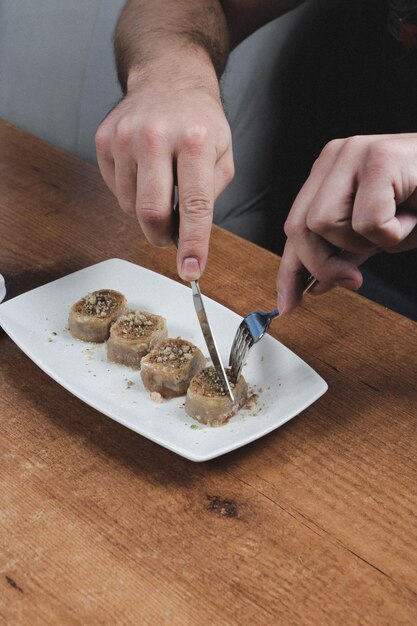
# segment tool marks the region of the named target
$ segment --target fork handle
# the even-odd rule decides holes
[[[316,278],[314,276],[310,275],[307,281],[306,285],[303,290],[303,295],[307,293],[313,286],[315,284],[318,282]]]
[[[303,295],[307,293],[318,281],[313,275],[310,275],[307,281],[306,285],[303,290]],[[336,254],[336,256],[343,255],[344,251],[344,249],[340,249]],[[368,256],[361,261],[362,264],[365,260],[367,260]]]
[[[315,284],[318,282],[316,278],[314,276],[310,275],[306,284],[303,290],[303,295],[307,293],[313,286]],[[269,314],[268,312],[269,322],[276,317],[279,316],[279,312],[277,309],[273,309]]]
[[[303,290],[303,295],[309,291],[313,286],[315,284],[318,282],[316,278],[314,276],[310,275],[306,284],[306,285]],[[279,311],[277,309],[273,309],[268,315],[269,316],[271,320],[279,315]]]
[[[314,276],[310,275],[305,286],[303,290],[303,295],[307,293],[318,281],[317,280]],[[279,312],[276,308],[269,313],[270,318],[272,319],[278,316]]]

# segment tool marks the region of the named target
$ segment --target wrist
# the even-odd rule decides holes
[[[205,50],[187,42],[173,42],[164,46],[155,57],[149,58],[141,63],[130,67],[127,78],[127,93],[140,89],[145,85],[151,83],[155,84],[165,91],[169,89],[204,89],[220,100],[220,90],[219,83],[214,66],[208,54]]]

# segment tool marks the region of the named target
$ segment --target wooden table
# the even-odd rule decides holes
[[[416,473],[417,336],[415,323],[355,295],[339,290],[320,298],[307,297],[299,312],[273,324],[272,333],[314,367],[329,383],[329,392],[298,417],[263,439],[209,463],[194,464],[130,431],[83,404],[44,374],[0,330],[1,536],[0,623],[21,625],[112,624],[244,625],[273,624],[315,625],[404,625],[417,623],[417,522]],[[95,168],[3,122],[0,126],[0,271],[5,275],[9,298],[98,261],[117,255],[176,279],[174,251],[150,248],[132,220],[119,211]],[[209,265],[202,281],[203,292],[242,314],[256,307],[273,308],[278,257],[214,227]]]

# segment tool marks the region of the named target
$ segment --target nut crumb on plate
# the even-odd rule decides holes
[[[162,403],[164,400],[160,393],[154,391],[150,391],[148,395],[148,398],[154,402],[158,403]]]

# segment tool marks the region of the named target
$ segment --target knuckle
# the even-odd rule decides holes
[[[166,131],[165,126],[162,121],[157,119],[149,120],[144,124],[142,130],[142,134],[143,140],[148,149],[152,151],[158,151],[164,142],[165,140]]]
[[[130,119],[124,118],[117,123],[115,131],[115,138],[117,143],[120,148],[126,148],[130,145],[132,137],[133,132],[133,128]]]
[[[136,207],[136,210],[140,223],[144,224],[144,225],[157,228],[162,226],[165,223],[166,219],[165,211],[162,210],[161,206],[153,203],[147,202],[140,205]]]
[[[223,166],[223,174],[225,179],[227,183],[229,183],[233,180],[235,173],[235,169],[234,165],[233,160],[226,162]]]
[[[95,134],[95,141],[96,149],[98,153],[104,153],[108,151],[110,144],[111,136],[111,132],[106,124],[102,123],[98,128]]]
[[[218,146],[218,150],[219,156],[226,153],[227,151],[232,149],[232,133],[229,124],[226,122],[225,126],[220,129],[217,134],[218,141],[217,142]]]
[[[363,146],[367,143],[368,139],[361,135],[354,135],[344,140],[344,147],[346,151],[353,152],[357,152],[358,150],[362,150]]]
[[[190,152],[195,153],[201,152],[207,141],[208,133],[209,135],[208,129],[205,125],[199,124],[190,127],[187,129],[183,138],[183,142],[185,149],[189,150]]]
[[[389,143],[381,141],[370,146],[368,153],[364,170],[367,174],[374,175],[382,174],[386,173],[388,169],[391,169],[392,160],[395,156],[393,148]]]
[[[310,173],[310,174],[314,174],[320,166],[324,159],[325,161],[326,157],[326,156],[323,151],[322,152],[314,161],[311,168]]]
[[[293,219],[289,218],[290,219],[287,219],[284,225],[284,231],[287,238],[291,239],[298,235],[302,230],[301,224],[297,221]]]
[[[342,139],[333,139],[326,144],[321,151],[319,155],[315,160],[312,166],[311,171],[313,173],[325,163],[328,161],[333,161],[345,143],[346,140]]]
[[[309,213],[306,218],[306,223],[307,227],[311,232],[316,233],[324,233],[328,231],[329,227],[329,221],[323,216],[316,213]]]
[[[363,217],[357,218],[353,217],[352,222],[352,227],[355,232],[360,235],[366,238],[370,236],[378,236],[379,233],[382,233],[381,225],[376,218],[368,217]],[[370,210],[370,216],[372,213]]]
[[[206,217],[211,216],[212,212],[212,204],[208,196],[206,196],[200,193],[192,192],[193,193],[186,194],[183,199],[182,208],[187,217],[192,219],[195,218],[199,219]]]
[[[342,139],[333,139],[326,144],[321,152],[320,156],[325,157],[333,157],[340,149],[344,144],[346,140]]]
[[[352,226],[354,231],[366,239],[377,245],[377,244],[395,246],[402,242],[402,238],[400,230],[396,231],[392,229],[386,230],[383,224],[376,219],[370,218],[361,218],[353,221]]]

